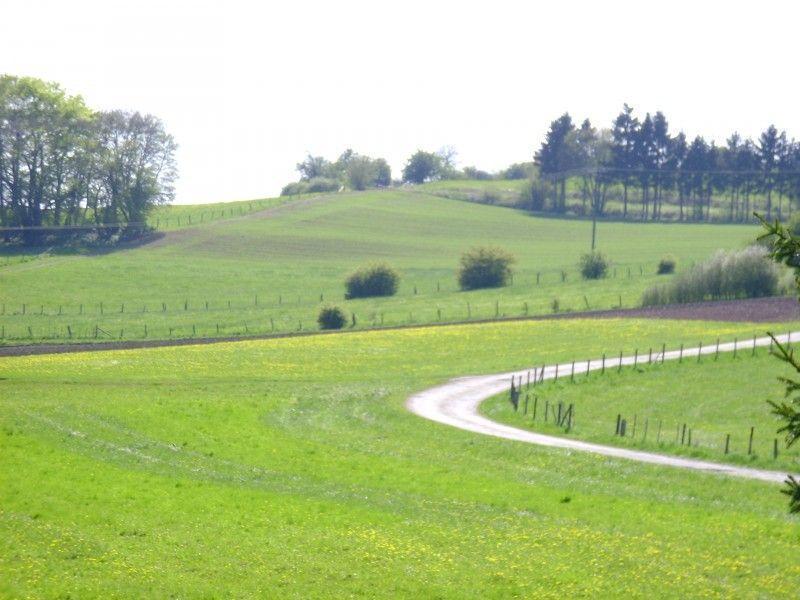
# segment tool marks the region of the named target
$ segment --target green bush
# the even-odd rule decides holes
[[[285,196],[309,193],[329,192],[337,191],[341,188],[341,184],[338,180],[324,177],[315,177],[311,179],[287,184],[281,191],[281,196]]]
[[[579,263],[580,272],[584,279],[600,279],[606,277],[609,267],[609,261],[601,252],[591,252],[581,256]]]
[[[531,211],[540,211],[544,210],[547,198],[553,194],[553,186],[548,182],[535,179],[529,179],[522,187],[517,205],[520,208]]]
[[[391,296],[396,293],[400,277],[396,270],[384,263],[377,263],[360,268],[351,274],[345,281],[347,299],[383,296]]]
[[[343,328],[347,322],[347,317],[345,312],[337,306],[329,305],[321,308],[317,319],[320,329],[325,330],[335,330]]]
[[[743,250],[726,252],[718,251],[711,259],[677,275],[669,284],[655,286],[645,291],[641,300],[644,306],[678,303],[695,302],[712,299],[752,298],[775,295],[778,291],[778,286],[780,273],[778,267],[768,259],[767,250],[759,246],[752,246]]]
[[[462,290],[468,290],[485,288],[502,287],[507,284],[512,275],[511,265],[515,262],[515,258],[503,249],[492,247],[481,247],[472,249],[462,255],[458,276],[459,285]]]
[[[659,262],[657,268],[657,274],[670,274],[675,271],[676,263],[676,259],[671,256],[663,256]]]

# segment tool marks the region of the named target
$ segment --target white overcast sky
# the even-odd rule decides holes
[[[673,128],[721,141],[734,129],[753,137],[771,122],[800,137],[800,81],[798,77],[798,36],[800,5],[795,1],[588,2],[426,1],[317,1],[272,2],[19,0],[4,4],[0,26],[0,73],[35,76],[60,82],[69,93],[81,94],[92,108],[138,110],[159,115],[178,142],[178,203],[221,201],[276,195],[284,183],[297,178],[293,167],[308,152],[334,158],[345,148],[388,159],[397,175],[408,155],[419,148],[434,150],[449,144],[457,148],[459,164],[494,170],[531,157],[551,120],[568,110],[576,121],[588,116],[596,125],[607,126],[625,101],[639,112],[664,110]]]

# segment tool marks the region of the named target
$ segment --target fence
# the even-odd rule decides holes
[[[682,343],[678,350],[667,352],[665,343],[658,349],[648,348],[647,355],[636,347],[632,357],[625,358],[622,350],[619,356],[609,360],[605,352],[599,360],[575,361],[537,368],[527,372],[526,377],[513,376],[509,388],[509,401],[515,411],[527,417],[530,406],[531,423],[538,421],[555,425],[568,433],[575,428],[575,405],[562,402],[552,403],[546,398],[541,400],[535,389],[547,380],[554,382],[568,378],[574,384],[577,374],[588,378],[591,372],[603,376],[610,368],[619,373],[625,365],[636,369],[646,365],[662,365],[667,357],[681,365],[685,357],[701,362],[704,357],[712,361],[720,360],[721,342],[718,337],[715,342],[704,347],[702,343],[688,351]],[[702,432],[685,421],[670,421],[667,426],[665,419],[635,413],[631,417],[617,411],[615,418],[609,418],[614,437],[643,445],[654,442],[657,448],[669,447],[718,451],[724,456],[737,454],[751,458],[758,455],[757,446],[766,447],[773,460],[779,457],[779,440],[774,435],[758,438],[754,424],[743,425],[738,436],[728,432],[722,435]],[[767,344],[755,335],[743,343],[737,338],[723,345],[723,351],[731,353],[733,359],[755,355],[760,346],[766,347],[771,355],[774,349],[772,340]],[[780,338],[787,347],[792,344],[792,333],[788,332]],[[674,423],[674,440],[665,427],[671,430]]]

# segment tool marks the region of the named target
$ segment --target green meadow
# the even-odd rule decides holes
[[[686,340],[747,338],[771,325],[639,320],[569,320],[462,325],[156,349],[0,358],[0,597],[258,597],[293,598],[357,597],[496,598],[523,597],[793,597],[800,582],[800,563],[795,559],[800,528],[775,485],[537,447],[470,433],[421,419],[403,408],[407,395],[455,376],[496,372],[599,354],[620,347],[674,345]],[[760,357],[720,360],[717,368],[768,367],[755,378],[764,382],[754,405],[775,392],[773,364]],[[635,378],[638,386],[671,374],[676,388],[695,367],[684,363],[645,373],[624,372],[616,380]],[[690,377],[685,395],[704,392]],[[603,386],[611,377],[573,386]]]
[[[335,301],[355,316],[354,328],[515,317],[553,313],[555,303],[560,312],[638,306],[643,289],[670,276],[656,276],[656,264],[665,253],[677,257],[679,270],[701,260],[719,248],[738,248],[753,240],[759,230],[754,226],[692,224],[648,224],[605,222],[598,224],[598,246],[614,263],[608,279],[583,282],[577,270],[578,258],[590,248],[591,222],[581,220],[539,218],[514,209],[459,201],[428,194],[425,187],[283,199],[231,205],[228,216],[196,224],[205,207],[165,207],[154,212],[155,218],[177,227],[177,216],[182,216],[180,228],[140,247],[96,254],[60,253],[46,249],[19,256],[0,257],[0,344],[19,344],[118,339],[153,339],[258,334],[317,329],[316,316],[322,304]],[[458,291],[455,275],[461,253],[475,245],[499,245],[517,257],[513,284],[507,288],[464,292]],[[377,260],[387,261],[399,270],[403,278],[397,295],[390,298],[343,301],[343,278],[356,267]],[[189,215],[193,215],[192,227],[185,227]]]
[[[626,367],[570,377],[568,373],[557,381],[547,381],[524,391],[529,395],[528,410],[514,411],[507,394],[490,399],[481,406],[482,413],[495,420],[546,433],[601,443],[770,469],[800,473],[800,447],[794,446],[787,450],[782,436],[775,432],[782,424],[772,413],[766,400],[783,400],[784,385],[777,378],[789,376],[786,365],[770,354],[768,348],[758,348],[754,354],[750,349],[737,352],[735,359],[732,353],[720,353],[718,357],[706,355],[698,362],[697,358]],[[573,403],[575,418],[569,432],[555,423],[552,414],[545,422],[545,411],[556,407],[559,403],[566,407]],[[625,437],[615,436],[617,415],[626,420],[627,429]],[[778,440],[778,456],[774,457],[775,441]],[[753,427],[753,444],[748,440]],[[776,332],[786,331],[786,326],[781,326]],[[536,415],[534,420],[534,398],[536,402]]]

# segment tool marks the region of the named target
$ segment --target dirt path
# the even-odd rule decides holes
[[[659,454],[591,443],[533,432],[498,423],[480,415],[477,411],[481,401],[509,389],[511,377],[527,377],[528,370],[491,375],[457,378],[443,385],[415,394],[408,399],[406,406],[412,412],[422,417],[448,425],[477,433],[544,446],[586,452],[647,463],[771,482],[782,482],[787,478],[785,473]],[[544,367],[543,379],[554,379],[557,368],[561,374],[570,372],[572,363]],[[684,349],[681,356],[688,357],[716,353],[715,344],[701,348]],[[601,359],[575,365],[575,373],[581,373],[602,368]],[[667,351],[663,357],[659,354],[653,357],[653,361],[678,359],[681,351]],[[800,340],[800,331],[776,337],[780,342]],[[619,365],[620,358],[605,359],[605,368],[612,368]],[[754,340],[736,343],[739,350],[753,348]],[[734,350],[733,342],[719,345],[719,352],[729,352]],[[766,337],[755,340],[756,346],[768,346],[771,340]],[[633,365],[636,357],[622,357],[622,365]],[[541,369],[530,369],[531,374],[541,375]]]

